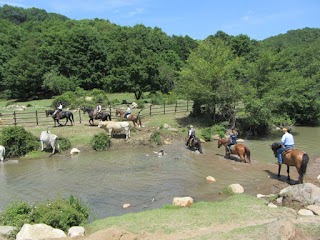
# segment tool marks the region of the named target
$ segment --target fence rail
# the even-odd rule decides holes
[[[49,124],[53,122],[52,116],[46,116],[45,110],[41,110],[31,111],[26,110],[24,111],[14,111],[11,113],[4,113],[0,115],[0,127],[13,125],[28,126],[40,126]],[[192,101],[180,101],[173,104],[153,105],[149,105],[140,111],[140,116],[152,116],[166,114],[172,114],[176,113],[189,112],[192,107]],[[73,112],[75,121],[77,123],[82,123],[83,119],[88,119],[88,115],[84,114],[82,110],[75,110],[71,112]],[[125,105],[114,105],[102,110],[108,112],[114,119],[115,117],[116,109],[119,108],[125,109]],[[61,123],[64,124],[64,119],[60,119]]]

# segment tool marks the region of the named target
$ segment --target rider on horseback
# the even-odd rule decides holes
[[[188,133],[188,139],[186,143],[186,146],[189,146],[189,143],[191,146],[192,141],[195,137],[195,130],[192,125],[190,125]]]
[[[230,139],[228,144],[227,145],[227,149],[229,155],[231,152],[231,146],[236,144],[237,142],[237,138],[238,134],[236,130],[234,129],[233,128],[230,134]]]
[[[128,118],[126,117],[131,114],[131,111],[129,103],[127,106],[127,109],[125,113],[124,114],[124,118]]]
[[[94,113],[94,117],[95,119],[98,115],[99,114],[102,112],[101,102],[99,101]]]
[[[54,113],[53,114],[53,115],[57,121],[60,117],[60,114],[62,111],[63,106],[61,101],[60,101],[58,106]]]
[[[281,139],[281,148],[279,148],[277,152],[278,160],[278,164],[282,164],[282,154],[285,150],[290,148],[294,148],[294,140],[293,136],[288,128],[283,128],[282,130],[284,133]]]

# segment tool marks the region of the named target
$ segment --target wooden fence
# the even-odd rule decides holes
[[[14,111],[11,113],[5,113],[1,114],[0,119],[0,127],[13,125],[26,126],[41,126],[51,124],[54,122],[51,116],[46,117],[45,110],[41,110],[31,111],[26,110],[24,111]],[[174,104],[152,105],[147,105],[140,113],[141,116],[151,116],[163,114],[171,114],[176,113],[189,112],[192,108],[192,101],[178,101]],[[83,114],[83,110],[70,110],[74,115],[75,123],[82,123],[83,121],[88,122],[89,118],[87,114]],[[117,108],[126,109],[125,105],[118,105],[114,106],[110,106],[109,108],[104,108],[103,111],[107,112],[114,118],[116,117],[115,114]],[[61,119],[60,121],[63,125],[65,123],[65,119]],[[133,109],[132,112],[133,113],[139,112],[137,109]]]

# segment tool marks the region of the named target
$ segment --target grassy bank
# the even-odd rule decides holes
[[[263,200],[247,195],[241,194],[239,195],[234,195],[224,201],[218,202],[199,202],[194,204],[189,208],[182,208],[171,206],[167,206],[161,209],[151,210],[138,213],[132,213],[117,217],[111,217],[104,219],[98,220],[87,226],[88,233],[94,235],[94,233],[104,229],[113,229],[113,230],[102,232],[98,237],[104,236],[108,238],[110,234],[116,231],[127,231],[133,234],[130,239],[230,239],[285,239],[283,234],[287,229],[280,231],[279,228],[286,228],[286,224],[288,224],[296,218],[296,213],[292,209],[282,208],[271,208],[267,206]],[[320,233],[318,226],[319,221],[312,223],[295,225],[300,237],[307,237],[301,239],[315,239]],[[306,227],[308,227],[308,231],[304,231]]]

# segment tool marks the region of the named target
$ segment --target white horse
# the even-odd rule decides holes
[[[3,162],[5,157],[5,147],[1,145],[0,146],[0,161]]]
[[[100,121],[98,127],[104,129],[108,132],[109,136],[113,137],[113,134],[116,133],[125,133],[126,135],[126,141],[130,136],[130,123],[125,121],[121,122],[109,121]]]
[[[41,151],[45,150],[44,149],[44,145],[46,145],[46,147],[48,147],[50,146],[53,150],[50,156],[51,156],[55,153],[56,147],[59,152],[59,148],[58,137],[55,135],[50,133],[49,129],[46,131],[42,131],[40,135]]]

